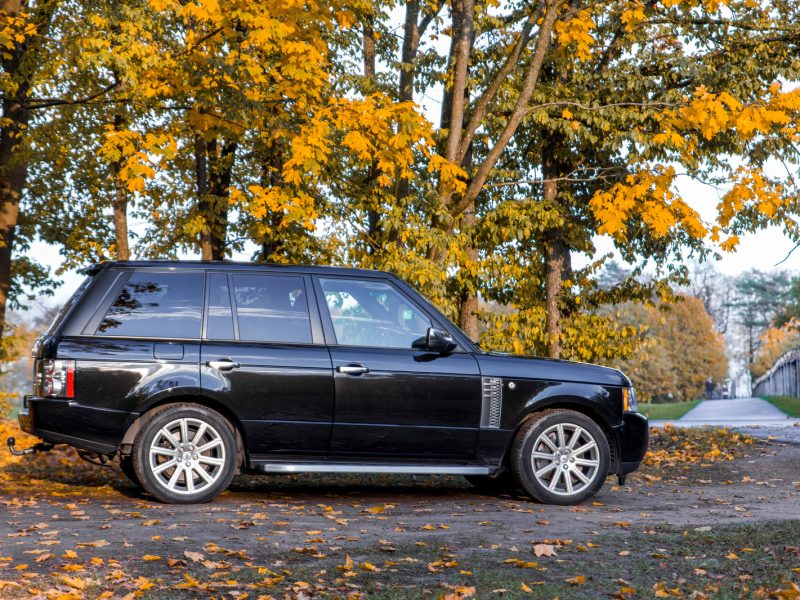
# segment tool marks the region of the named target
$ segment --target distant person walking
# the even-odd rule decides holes
[[[714,395],[715,386],[714,382],[712,378],[708,378],[705,383],[705,398],[711,400],[709,399],[713,399]]]

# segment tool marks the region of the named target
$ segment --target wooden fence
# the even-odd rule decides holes
[[[800,397],[800,348],[786,353],[779,358],[767,373],[758,378],[753,384],[753,396],[779,395]]]

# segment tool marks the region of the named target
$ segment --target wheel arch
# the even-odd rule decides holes
[[[133,420],[126,430],[119,447],[120,454],[124,456],[130,455],[133,442],[145,417],[150,415],[155,411],[161,410],[173,404],[188,403],[200,405],[215,411],[224,417],[232,427],[237,446],[237,468],[246,465],[247,453],[245,442],[245,433],[241,422],[231,409],[222,403],[202,394],[182,394],[173,396],[163,397],[153,402]]]
[[[541,415],[548,410],[561,409],[571,410],[580,413],[594,421],[604,434],[607,440],[610,452],[610,464],[609,472],[613,473],[618,470],[620,453],[618,446],[618,438],[613,427],[605,414],[584,397],[565,395],[563,396],[554,396],[529,405],[519,419],[503,457],[503,464],[508,463],[509,453],[518,432],[526,422]]]

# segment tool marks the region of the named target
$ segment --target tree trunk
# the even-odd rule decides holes
[[[469,285],[462,288],[459,300],[459,325],[472,341],[478,341],[479,337],[479,329],[478,310],[479,304],[477,292],[473,290]],[[474,206],[463,215],[461,222],[463,230],[469,232],[473,229],[477,222]],[[470,239],[468,248],[466,250],[467,257],[470,262],[477,262],[478,258],[478,251],[474,243]]]
[[[220,142],[215,138],[207,141],[203,132],[195,132],[194,139],[195,169],[198,198],[198,211],[204,223],[200,233],[201,260],[221,260],[225,259],[228,218],[228,198],[237,143],[232,141]]]
[[[3,116],[6,121],[0,133],[0,341],[2,340],[6,321],[6,311],[9,291],[11,287],[12,257],[19,212],[19,203],[27,178],[27,165],[19,156],[17,152],[21,143],[24,129],[29,119],[28,111],[15,99],[6,99],[3,103]]]
[[[115,195],[113,203],[113,216],[115,235],[115,239],[116,259],[122,261],[128,261],[130,257],[128,238],[127,211],[127,196],[124,186],[117,176],[115,179]]]
[[[566,243],[561,229],[549,229],[544,235],[546,329],[547,337],[547,355],[551,358],[560,358],[562,350],[561,336],[562,332],[562,317],[561,298],[564,281],[570,278],[572,271],[570,250]],[[544,182],[543,201],[545,205],[555,207],[559,204],[557,179],[561,176],[561,165],[555,155],[554,150],[558,143],[556,139],[544,144],[542,155],[542,169]]]
[[[197,130],[194,135],[195,172],[196,186],[198,199],[197,204],[198,213],[205,218],[208,213],[208,186],[207,163],[207,145],[204,133]],[[212,260],[212,250],[210,236],[210,229],[209,224],[205,222],[200,233],[200,238],[201,260]]]
[[[129,243],[128,238],[127,209],[128,205],[127,195],[127,191],[124,184],[119,175],[122,168],[122,161],[114,161],[111,166],[114,184],[113,213],[113,217],[115,236],[115,256],[117,260],[126,261],[130,259]],[[116,130],[119,130],[123,124],[123,118],[119,115],[115,115],[114,120],[114,126]]]
[[[16,94],[5,97],[2,103],[2,111],[3,123],[0,132],[0,343],[4,338],[8,298],[11,287],[13,249],[19,215],[19,205],[23,190],[26,184],[28,171],[27,164],[19,152],[29,122],[30,112],[24,105],[29,93],[31,85],[26,73],[25,64],[31,61],[30,53],[34,51],[30,46],[31,39],[27,38],[21,42],[17,42],[12,52],[3,54],[2,64],[4,73],[11,81],[17,82]],[[39,35],[44,35],[54,7],[47,3],[38,6]],[[3,0],[0,4],[0,11],[10,17],[18,17],[23,8],[21,0]]]
[[[562,321],[561,298],[563,283],[571,275],[571,258],[569,249],[558,230],[550,230],[545,241],[545,275],[546,309],[547,355],[551,358],[560,358],[562,350],[561,338],[562,330]]]
[[[372,15],[368,15],[363,31],[363,48],[364,76],[368,83],[366,87],[367,91],[373,91],[375,87],[376,61],[375,34]],[[367,207],[367,252],[374,255],[380,246],[381,228],[379,207]],[[364,181],[365,193],[371,187],[378,174],[377,161],[373,161]]]

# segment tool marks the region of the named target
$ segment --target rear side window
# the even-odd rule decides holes
[[[71,308],[82,296],[94,278],[94,275],[88,275],[78,288],[61,308],[43,333],[40,338],[48,337],[57,328]]]
[[[240,340],[285,343],[311,343],[312,338],[307,296],[303,279],[299,276],[236,274],[232,276]]]
[[[168,273],[137,271],[130,278],[109,309],[97,330],[97,335],[133,337],[171,338],[200,338],[204,277],[203,273]]]

